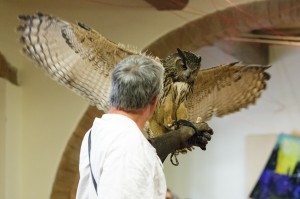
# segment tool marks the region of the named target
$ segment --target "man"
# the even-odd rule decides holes
[[[76,199],[92,199],[96,198],[107,199],[143,198],[152,199],[164,199],[166,194],[166,184],[161,161],[171,152],[179,147],[183,147],[185,143],[195,132],[191,127],[182,126],[180,131],[174,132],[178,139],[173,139],[170,145],[163,147],[163,143],[167,143],[164,138],[156,139],[152,139],[151,143],[144,137],[143,132],[146,123],[151,117],[154,111],[161,91],[163,86],[163,77],[164,69],[162,65],[154,60],[141,55],[134,55],[126,58],[117,65],[112,74],[112,88],[110,98],[111,107],[109,111],[100,118],[96,118],[91,129],[85,136],[82,143],[80,155],[80,179],[77,191]],[[156,150],[161,154],[161,160],[157,155]]]

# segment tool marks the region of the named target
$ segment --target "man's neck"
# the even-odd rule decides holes
[[[131,111],[127,111],[115,108],[116,107],[112,107],[108,112],[108,114],[118,114],[123,115],[133,120],[137,125],[142,132],[144,129],[145,124],[149,118],[151,116],[149,116],[150,114],[148,109],[150,109],[147,107],[142,109]]]

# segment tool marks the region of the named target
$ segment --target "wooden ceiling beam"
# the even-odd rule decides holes
[[[0,77],[1,77],[7,80],[13,84],[16,85],[18,85],[17,76],[17,69],[11,66],[7,61],[2,53],[0,51]]]
[[[188,4],[188,0],[146,0],[146,1],[158,10],[182,10]]]

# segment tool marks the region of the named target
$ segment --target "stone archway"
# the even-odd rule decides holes
[[[100,117],[104,113],[100,111],[94,106],[89,106],[87,110],[82,117],[67,144],[64,152],[61,159],[60,164],[57,171],[55,180],[52,188],[52,192],[50,198],[53,199],[71,199],[75,198],[76,191],[79,178],[78,168],[80,147],[83,138],[86,132],[91,126],[93,122],[95,117]]]
[[[299,24],[300,18],[300,2],[296,0],[274,0],[270,1],[257,1],[233,7],[204,16],[172,31],[158,39],[146,48],[156,56],[163,57],[171,53],[178,47],[184,49],[195,50],[205,46],[210,45],[226,37],[248,32],[255,29],[268,28],[285,24]],[[91,125],[94,117],[101,116],[102,113],[94,107],[89,107],[83,116],[67,144],[60,163],[53,186],[51,195],[51,199],[68,199],[75,198],[76,189],[78,181],[78,164],[80,147],[82,139],[85,133]]]
[[[172,53],[177,48],[187,49],[193,51],[205,46],[213,45],[216,42],[228,37],[235,36],[244,33],[259,29],[276,27],[291,24],[300,26],[300,2],[296,0],[274,0],[270,1],[257,1],[230,7],[226,9],[209,14],[203,17],[190,22],[178,28],[173,30],[161,37],[145,48],[150,52],[159,57],[164,57]]]

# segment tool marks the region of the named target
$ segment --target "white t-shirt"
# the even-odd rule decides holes
[[[100,118],[96,118],[91,129],[91,166],[93,174],[97,184],[98,197],[95,191],[89,166],[88,147],[88,138],[89,130],[86,134],[83,140],[80,153],[80,165],[79,163],[80,179],[77,191],[76,199],[94,199],[98,198],[105,199],[139,199],[143,198],[148,199],[165,199],[166,189],[166,181],[164,176],[162,163],[156,153],[155,149],[144,136],[134,121],[125,116],[116,114],[105,114]]]

